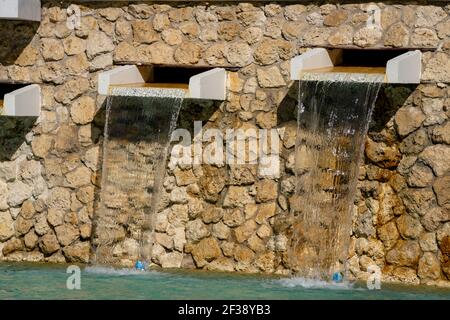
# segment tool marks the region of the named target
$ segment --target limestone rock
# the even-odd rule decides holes
[[[417,20],[416,18],[415,25],[417,27],[431,27],[435,25],[440,21],[444,19],[447,15],[444,10],[444,9],[438,6],[418,6],[416,10],[416,14]]]
[[[208,264],[205,268],[206,270],[224,272],[233,272],[234,270],[234,263],[231,259],[224,257],[220,257]]]
[[[102,54],[92,59],[89,65],[89,70],[92,72],[105,69],[113,65],[113,57],[112,53],[105,53],[107,54]]]
[[[38,208],[38,201],[34,202],[33,202],[30,200],[26,200],[22,205],[20,213],[21,216],[26,219],[32,219],[37,210],[35,207]]]
[[[46,38],[42,39],[42,55],[45,61],[56,61],[60,60],[64,58],[64,47],[61,42],[61,41],[54,39],[49,39]]]
[[[210,262],[215,259],[221,256],[222,254],[219,244],[215,238],[210,237],[202,240],[192,248],[192,255],[197,266],[202,267],[207,263],[205,262]]]
[[[223,223],[228,226],[231,227],[235,227],[241,225],[245,220],[244,214],[242,213],[241,209],[228,209],[224,214],[223,219]]]
[[[32,149],[35,156],[40,158],[44,158],[46,156],[52,145],[53,139],[51,136],[45,134],[35,137],[31,143],[31,149]]]
[[[432,138],[433,142],[438,143],[442,143],[449,144],[450,146],[450,121],[443,124],[444,125],[434,127],[433,131],[432,132]]]
[[[383,243],[386,248],[386,249],[390,249],[394,246],[397,241],[399,237],[399,235],[395,222],[391,221],[384,225],[378,229],[378,236],[379,238]]]
[[[66,178],[68,182],[70,187],[74,188],[78,188],[90,184],[92,172],[88,168],[84,166],[81,166],[76,169],[75,170],[68,173],[67,172]]]
[[[436,201],[434,194],[432,190],[428,188],[424,189],[407,189],[404,193],[400,195],[402,199],[405,206],[409,213],[414,214],[421,216],[425,215],[429,209],[433,207]]]
[[[33,225],[33,221],[28,219],[23,218],[22,216],[18,216],[18,217],[15,222],[15,228],[17,233],[21,235],[23,235],[27,233],[31,229]]]
[[[425,120],[425,116],[419,108],[409,107],[401,108],[396,114],[394,118],[395,123],[397,128],[397,130],[400,136],[405,136],[412,132],[421,126],[422,122]]]
[[[98,169],[99,165],[99,152],[100,154],[99,146],[94,146],[86,151],[85,155],[82,158],[83,163],[90,169],[95,172]]]
[[[435,31],[427,28],[416,28],[411,36],[411,44],[418,47],[434,47],[438,44],[439,40]]]
[[[49,232],[50,231],[50,227],[47,222],[47,220],[45,214],[41,214],[35,217],[34,228],[36,233],[41,236]]]
[[[7,201],[8,195],[8,188],[6,183],[0,180],[0,210],[7,210],[9,207],[9,205]]]
[[[255,255],[253,251],[245,246],[241,245],[238,246],[237,245],[234,251],[234,256],[235,260],[239,262],[244,264],[248,264],[251,263],[254,258]]]
[[[64,49],[67,55],[69,56],[78,55],[84,53],[86,50],[86,41],[77,37],[72,35],[64,39],[63,42]]]
[[[176,29],[167,29],[163,31],[161,35],[163,40],[169,45],[177,45],[181,43],[182,41],[182,32]]]
[[[329,38],[328,37],[328,41],[331,45],[336,46],[351,45],[353,41],[353,29],[349,26],[345,25],[340,27],[339,27],[335,33],[331,34]]]
[[[445,71],[450,69],[450,58],[448,54],[441,52],[437,52],[429,59],[425,65],[424,70],[422,74],[422,81],[445,82],[450,82],[450,74]]]
[[[436,255],[430,252],[425,252],[419,261],[418,268],[418,275],[422,280],[426,279],[427,280],[435,280],[439,279],[441,274],[440,269],[440,263]]]
[[[172,10],[168,12],[168,16],[171,21],[174,22],[180,22],[190,20],[193,18],[193,8],[189,7],[180,7],[182,8],[177,8]]]
[[[36,246],[38,242],[38,238],[39,239],[35,232],[32,229],[31,231],[27,233],[24,237],[24,243],[26,248],[29,249],[34,249]]]
[[[74,103],[70,111],[73,121],[78,124],[86,124],[92,122],[94,118],[96,111],[96,105],[95,100],[88,96],[83,96]]]
[[[223,201],[223,205],[225,208],[234,207],[241,207],[249,203],[253,203],[254,201],[253,197],[249,194],[247,187],[237,186],[230,186],[225,196],[224,203]]]
[[[146,20],[137,20],[132,22],[133,38],[136,43],[140,43],[149,44],[155,42],[159,40],[159,37],[157,33],[153,28],[153,27],[152,23]]]
[[[200,31],[200,27],[199,26],[196,22],[191,21],[188,21],[181,23],[179,27],[180,31],[190,40],[196,40],[199,35]]]
[[[186,190],[187,189],[179,187],[181,188],[176,188],[170,192],[170,200],[172,203],[179,204],[184,204],[188,202]]]
[[[428,232],[422,234],[419,239],[419,244],[423,252],[436,252],[438,248],[437,246],[436,239],[436,234],[433,232]]]
[[[140,3],[138,4],[133,4],[129,5],[128,10],[128,11],[133,17],[143,19],[147,19],[149,18],[155,13],[154,10],[149,4],[145,3]]]
[[[266,18],[263,11],[257,10],[253,10],[249,11],[245,11],[241,12],[237,15],[237,17],[245,27],[254,26],[263,26],[266,21]]]
[[[239,36],[244,40],[250,45],[256,44],[256,43],[260,42],[263,36],[263,32],[261,28],[257,27],[250,27],[240,31]]]
[[[162,269],[163,268],[180,268],[182,263],[183,258],[183,254],[178,252],[169,252],[171,253],[166,253],[162,255],[160,259]]]
[[[429,209],[428,209],[421,219],[421,222],[427,231],[435,231],[438,229],[442,222],[449,221],[450,219],[450,213],[446,210],[438,207],[434,207]]]
[[[117,46],[114,53],[114,61],[134,61],[138,60],[138,52],[136,48],[132,45],[126,42],[120,42]]]
[[[343,10],[335,10],[337,11],[333,11],[324,18],[323,23],[323,24],[327,26],[334,27],[338,26],[345,22],[347,20],[348,16],[347,12]]]
[[[373,218],[372,214],[368,211],[366,212],[358,215],[354,228],[354,233],[359,237],[369,237],[373,235],[376,231],[373,225]]]
[[[252,59],[252,51],[249,45],[244,42],[238,41],[227,45],[225,56],[228,62],[232,65],[240,67],[244,67],[250,63]]]
[[[230,228],[222,222],[217,222],[219,223],[214,224],[212,228],[212,235],[217,238],[221,240],[224,240],[228,238],[231,232],[230,233]]]
[[[367,139],[365,149],[366,156],[373,162],[380,166],[385,168],[389,168],[396,167],[400,161],[401,155],[396,146],[389,146],[383,142],[377,142],[370,140],[372,139]]]
[[[386,261],[391,264],[398,266],[413,266],[417,265],[420,257],[421,252],[419,244],[415,241],[411,240],[399,240],[393,249],[388,252],[386,256]]]
[[[138,48],[138,59],[148,63],[157,64],[164,64],[173,63],[173,48],[162,42],[156,42],[149,45],[143,45]]]
[[[208,229],[204,223],[199,219],[195,219],[197,220],[190,221],[187,223],[186,228],[186,238],[189,240],[196,242],[206,237],[210,234]]]
[[[162,31],[170,26],[170,21],[168,15],[165,13],[159,13],[155,15],[153,21],[153,28],[157,31]]]
[[[447,173],[450,168],[450,162],[442,159],[450,159],[450,146],[439,144],[440,145],[435,145],[427,147],[419,156],[420,159],[431,167],[436,176],[441,176]]]
[[[268,65],[272,64],[278,60],[279,58],[277,47],[275,42],[271,40],[264,40],[257,46],[254,52],[254,56],[255,62],[261,65]]]
[[[419,153],[429,144],[429,140],[427,132],[423,129],[420,129],[408,135],[402,142],[400,146],[400,150],[402,153],[411,154]]]
[[[234,233],[237,242],[241,243],[248,239],[252,234],[254,234],[257,228],[257,224],[252,220],[249,220],[245,222],[245,223],[238,227],[234,229]]]
[[[167,234],[165,233],[154,233],[155,241],[161,245],[165,248],[169,250],[171,250],[173,247],[173,238]]]
[[[408,185],[412,187],[425,187],[430,185],[433,180],[434,176],[432,170],[427,166],[421,164],[417,164],[412,167],[412,168],[407,180]]]
[[[89,263],[90,246],[89,242],[77,242],[73,244],[64,248],[63,250],[64,254],[68,261],[73,262]]]
[[[55,94],[55,100],[60,103],[67,104],[72,100],[80,96],[84,93],[89,89],[89,80],[83,77],[79,77],[68,81],[58,88]]]
[[[114,45],[111,38],[107,36],[104,32],[98,31],[90,31],[86,46],[87,55],[89,59],[91,59],[100,54],[110,52],[114,50]]]
[[[15,232],[14,227],[14,222],[9,212],[10,211],[3,211],[1,212],[0,213],[0,242],[3,242],[7,240],[13,236]]]
[[[64,224],[59,226],[55,227],[56,236],[57,236],[59,242],[62,246],[66,246],[69,245],[79,238],[79,231],[77,228],[70,224]]]
[[[402,237],[406,239],[417,239],[423,231],[423,227],[422,226],[418,220],[406,214],[400,216],[396,221],[398,229]]]
[[[47,254],[51,254],[59,250],[60,246],[58,242],[57,238],[54,233],[48,233],[43,236],[40,241],[39,246],[44,253]]]
[[[121,8],[105,8],[100,10],[99,9],[99,14],[103,17],[112,22],[116,21],[124,12],[123,11]]]
[[[8,204],[12,207],[16,207],[21,205],[24,201],[31,198],[32,196],[32,190],[30,186],[20,181],[16,181],[8,185],[8,196],[7,200]]]
[[[211,207],[213,208],[209,208],[204,211],[203,210],[202,216],[203,222],[207,224],[211,223],[215,223],[221,220],[221,219],[223,215],[223,209],[221,208],[215,207]]]
[[[400,282],[405,283],[418,285],[420,281],[419,280],[416,274],[416,270],[414,268],[404,267],[396,267],[392,273],[394,279]]]
[[[3,255],[8,255],[16,251],[19,251],[23,249],[24,247],[23,242],[19,239],[14,237],[14,238],[9,239],[4,245],[2,251]]]
[[[53,208],[65,210],[69,208],[71,203],[70,191],[65,188],[57,187],[53,189],[52,189],[47,200],[47,205],[49,208]]]
[[[303,15],[307,10],[307,7],[304,5],[299,4],[295,4],[293,5],[289,5],[285,7],[285,14],[284,12],[285,17],[289,20],[296,21],[301,19]]]
[[[260,181],[259,181],[256,186],[257,190],[256,199],[257,202],[265,202],[272,201],[276,199],[278,194],[278,183],[272,180],[265,179]]]
[[[275,66],[274,66],[264,69],[257,69],[257,76],[258,84],[263,88],[274,88],[284,86],[286,83],[278,68]]]
[[[255,219],[255,221],[259,224],[267,223],[267,220],[272,217],[276,214],[276,205],[275,201],[270,203],[264,203],[259,205]]]
[[[382,36],[382,32],[379,28],[369,27],[364,27],[357,31],[354,35],[353,41],[355,45],[359,46],[360,47],[369,47],[374,45],[380,40]]]
[[[436,195],[437,199],[439,205],[444,206],[449,205],[450,203],[450,175],[446,175],[437,179],[436,180],[433,186],[433,189]]]

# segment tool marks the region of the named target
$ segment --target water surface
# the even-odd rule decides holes
[[[450,289],[441,289],[430,287],[412,287],[382,284],[382,290],[369,290],[365,288],[363,283],[353,283],[331,284],[324,282],[307,280],[300,278],[288,278],[218,273],[194,271],[175,271],[167,272],[155,271],[139,272],[129,269],[115,269],[111,267],[81,267],[81,290],[67,290],[66,285],[67,278],[71,275],[66,273],[67,266],[55,265],[0,263],[0,299],[181,299],[310,299],[443,299],[450,300]]]

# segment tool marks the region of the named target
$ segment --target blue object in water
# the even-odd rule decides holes
[[[334,272],[332,276],[332,280],[335,282],[341,282],[343,281],[343,277],[342,273],[338,272]]]
[[[141,271],[145,271],[145,266],[143,262],[139,260],[137,261],[136,261],[135,265],[135,269]]]

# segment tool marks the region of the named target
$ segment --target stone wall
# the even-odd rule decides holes
[[[289,213],[289,200],[294,191],[293,169],[295,134],[296,85],[289,82],[289,59],[311,47],[338,46],[361,48],[423,48],[423,83],[418,86],[383,86],[374,115],[366,145],[354,215],[353,245],[350,251],[350,272],[353,277],[365,279],[368,265],[375,263],[381,267],[386,280],[420,283],[448,284],[450,277],[450,175],[449,171],[450,141],[449,103],[450,95],[450,5],[439,2],[416,4],[377,4],[381,9],[381,30],[367,27],[367,4],[317,4],[313,2],[298,4],[250,3],[144,3],[108,2],[78,3],[82,12],[81,27],[72,30],[67,27],[67,8],[72,2],[43,1],[43,18],[41,24],[0,21],[0,28],[5,36],[0,47],[0,80],[39,83],[42,89],[43,109],[39,119],[0,118],[0,259],[10,261],[87,262],[90,258],[92,226],[101,172],[101,153],[105,98],[96,94],[97,74],[119,63],[136,62],[140,63],[238,67],[236,72],[230,72],[227,100],[209,112],[187,110],[180,118],[180,125],[189,125],[192,120],[204,120],[204,127],[231,128],[263,128],[286,127],[282,150],[282,176],[276,180],[260,177],[255,166],[218,167],[212,166],[168,168],[161,205],[155,224],[156,240],[153,262],[163,267],[200,268],[214,270],[289,274],[290,227],[293,218]],[[137,241],[126,235],[117,251],[124,255],[135,249]]]

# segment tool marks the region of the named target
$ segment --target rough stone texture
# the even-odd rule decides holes
[[[180,121],[183,126],[201,119],[204,125],[223,131],[228,128],[286,128],[281,147],[280,178],[263,177],[257,165],[245,166],[233,165],[168,168],[166,175],[173,179],[162,192],[161,209],[156,218],[155,226],[160,244],[156,245],[153,261],[163,267],[192,267],[226,271],[287,273],[286,253],[290,245],[289,226],[292,222],[289,212],[293,190],[294,149],[296,133],[295,107],[297,94],[296,85],[289,82],[289,59],[313,47],[340,46],[359,48],[424,47],[422,83],[417,88],[408,86],[385,86],[381,90],[369,129],[355,202],[362,211],[354,217],[353,240],[358,243],[356,253],[351,257],[360,271],[354,275],[363,279],[368,264],[372,261],[384,267],[383,275],[397,281],[412,283],[450,280],[450,262],[446,237],[449,233],[449,116],[449,8],[425,3],[383,3],[381,25],[369,27],[365,24],[370,17],[362,6],[354,4],[333,5],[273,3],[234,4],[205,6],[197,3],[121,3],[89,6],[89,15],[82,15],[82,26],[74,31],[67,28],[65,7],[52,0],[43,12],[43,20],[37,31],[23,43],[16,42],[18,31],[4,25],[0,76],[2,80],[39,83],[42,91],[42,115],[30,125],[15,119],[1,118],[0,142],[0,245],[3,249],[0,258],[28,261],[67,262],[88,262],[95,216],[95,196],[100,186],[105,99],[96,95],[97,74],[119,63],[160,64],[207,67],[217,66],[234,67],[225,102],[216,104],[210,101],[187,108],[191,114],[181,113]],[[123,228],[128,222],[126,214],[119,214],[120,227],[112,232],[119,240],[123,256],[135,254],[136,245],[128,236],[135,237],[139,230]],[[119,210],[128,201],[124,195],[118,194],[109,204]],[[138,218],[130,212],[132,226]],[[122,259],[123,264],[130,265],[130,259]],[[140,195],[132,199],[141,202]]]

